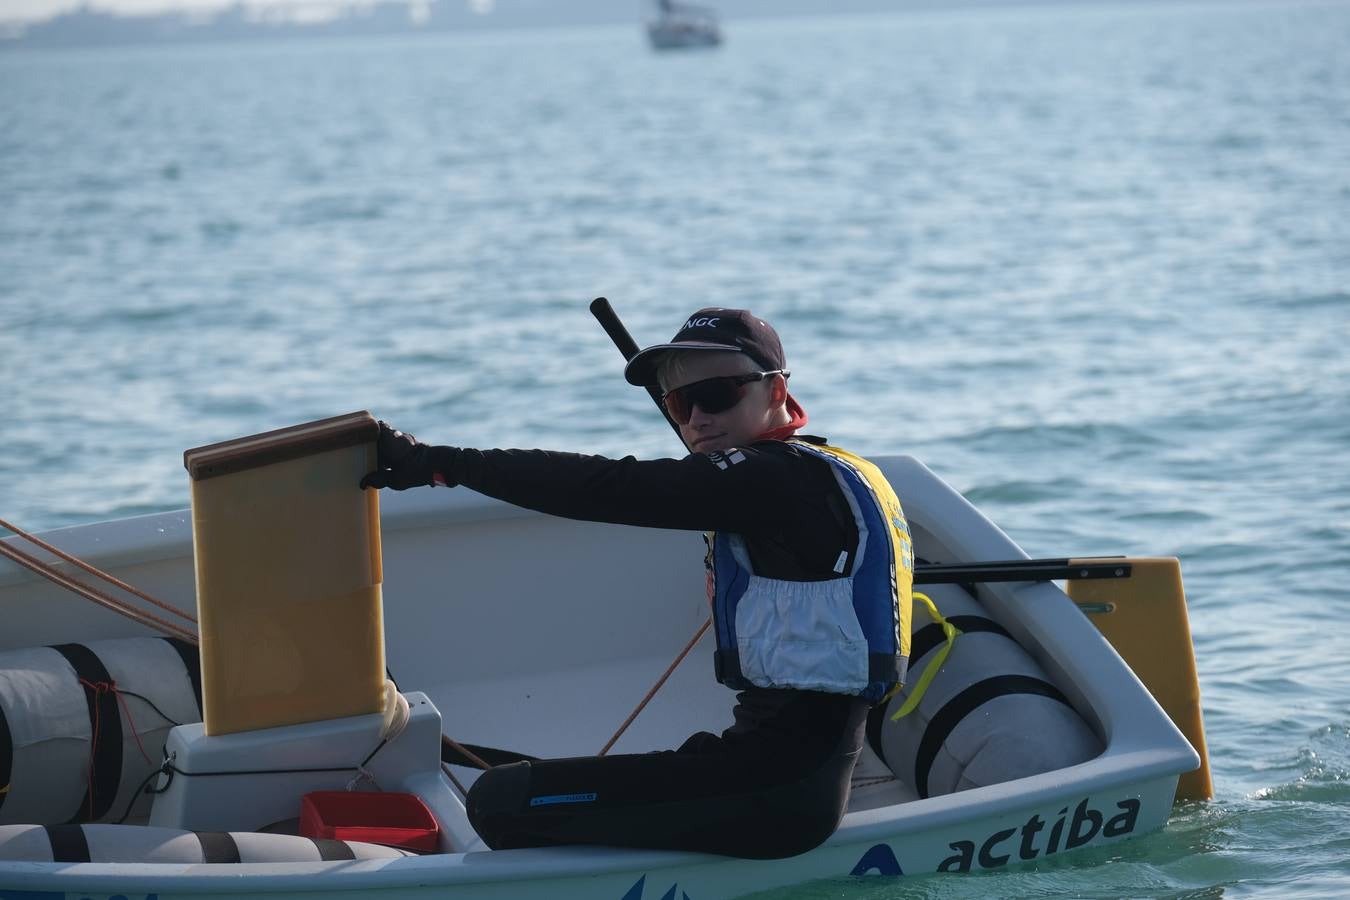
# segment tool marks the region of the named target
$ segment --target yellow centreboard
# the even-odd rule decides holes
[[[206,734],[215,735],[381,711],[385,673],[381,585],[382,579],[378,491],[359,488],[360,477],[375,468],[378,425],[368,412],[359,412],[189,450],[183,460],[190,475],[195,568],[201,639],[203,714]]]

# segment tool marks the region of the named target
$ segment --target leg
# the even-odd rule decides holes
[[[573,844],[585,844],[703,851],[754,858],[778,858],[807,851],[832,834],[846,806],[850,776],[861,746],[866,704],[841,697],[836,721],[806,740],[774,738],[728,741],[707,735],[694,737],[678,751],[516,763],[485,771],[470,791],[467,804],[471,824],[493,849]]]

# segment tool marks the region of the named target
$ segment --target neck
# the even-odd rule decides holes
[[[779,408],[770,421],[775,422],[759,436],[757,440],[785,440],[793,435],[799,429],[805,426],[808,420],[807,414],[797,401],[789,394],[783,406]]]

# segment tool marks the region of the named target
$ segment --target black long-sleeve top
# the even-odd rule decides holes
[[[841,550],[853,550],[857,531],[841,490],[828,463],[783,441],[765,441],[732,450],[691,454],[681,459],[638,460],[630,456],[619,459],[542,450],[485,450],[450,448],[440,467],[447,480],[519,506],[562,517],[628,525],[702,531],[729,531],[746,539],[754,569],[763,576],[793,580],[820,580],[837,577],[833,569]]]
[[[856,525],[830,464],[784,441],[761,441],[745,447],[710,453],[694,453],[680,459],[637,460],[541,450],[438,448],[437,466],[448,481],[525,508],[574,519],[659,528],[733,532],[744,538],[754,571],[768,578],[808,581],[839,577],[834,568],[842,550],[854,551],[857,541]],[[793,690],[752,688],[738,693],[734,725],[723,738],[813,743],[825,738],[843,722],[839,709],[857,699]],[[823,439],[798,436],[799,440],[824,443]]]

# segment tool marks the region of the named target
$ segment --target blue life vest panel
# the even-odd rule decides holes
[[[723,532],[711,534],[713,591],[717,647],[715,659],[717,680],[732,688],[790,688],[860,696],[875,702],[905,680],[909,652],[912,605],[913,553],[911,537],[898,497],[878,468],[866,460],[838,448],[791,441],[794,447],[829,463],[855,521],[858,538],[856,547],[841,547],[835,578],[816,581],[793,581],[764,577],[754,572],[743,537]]]

